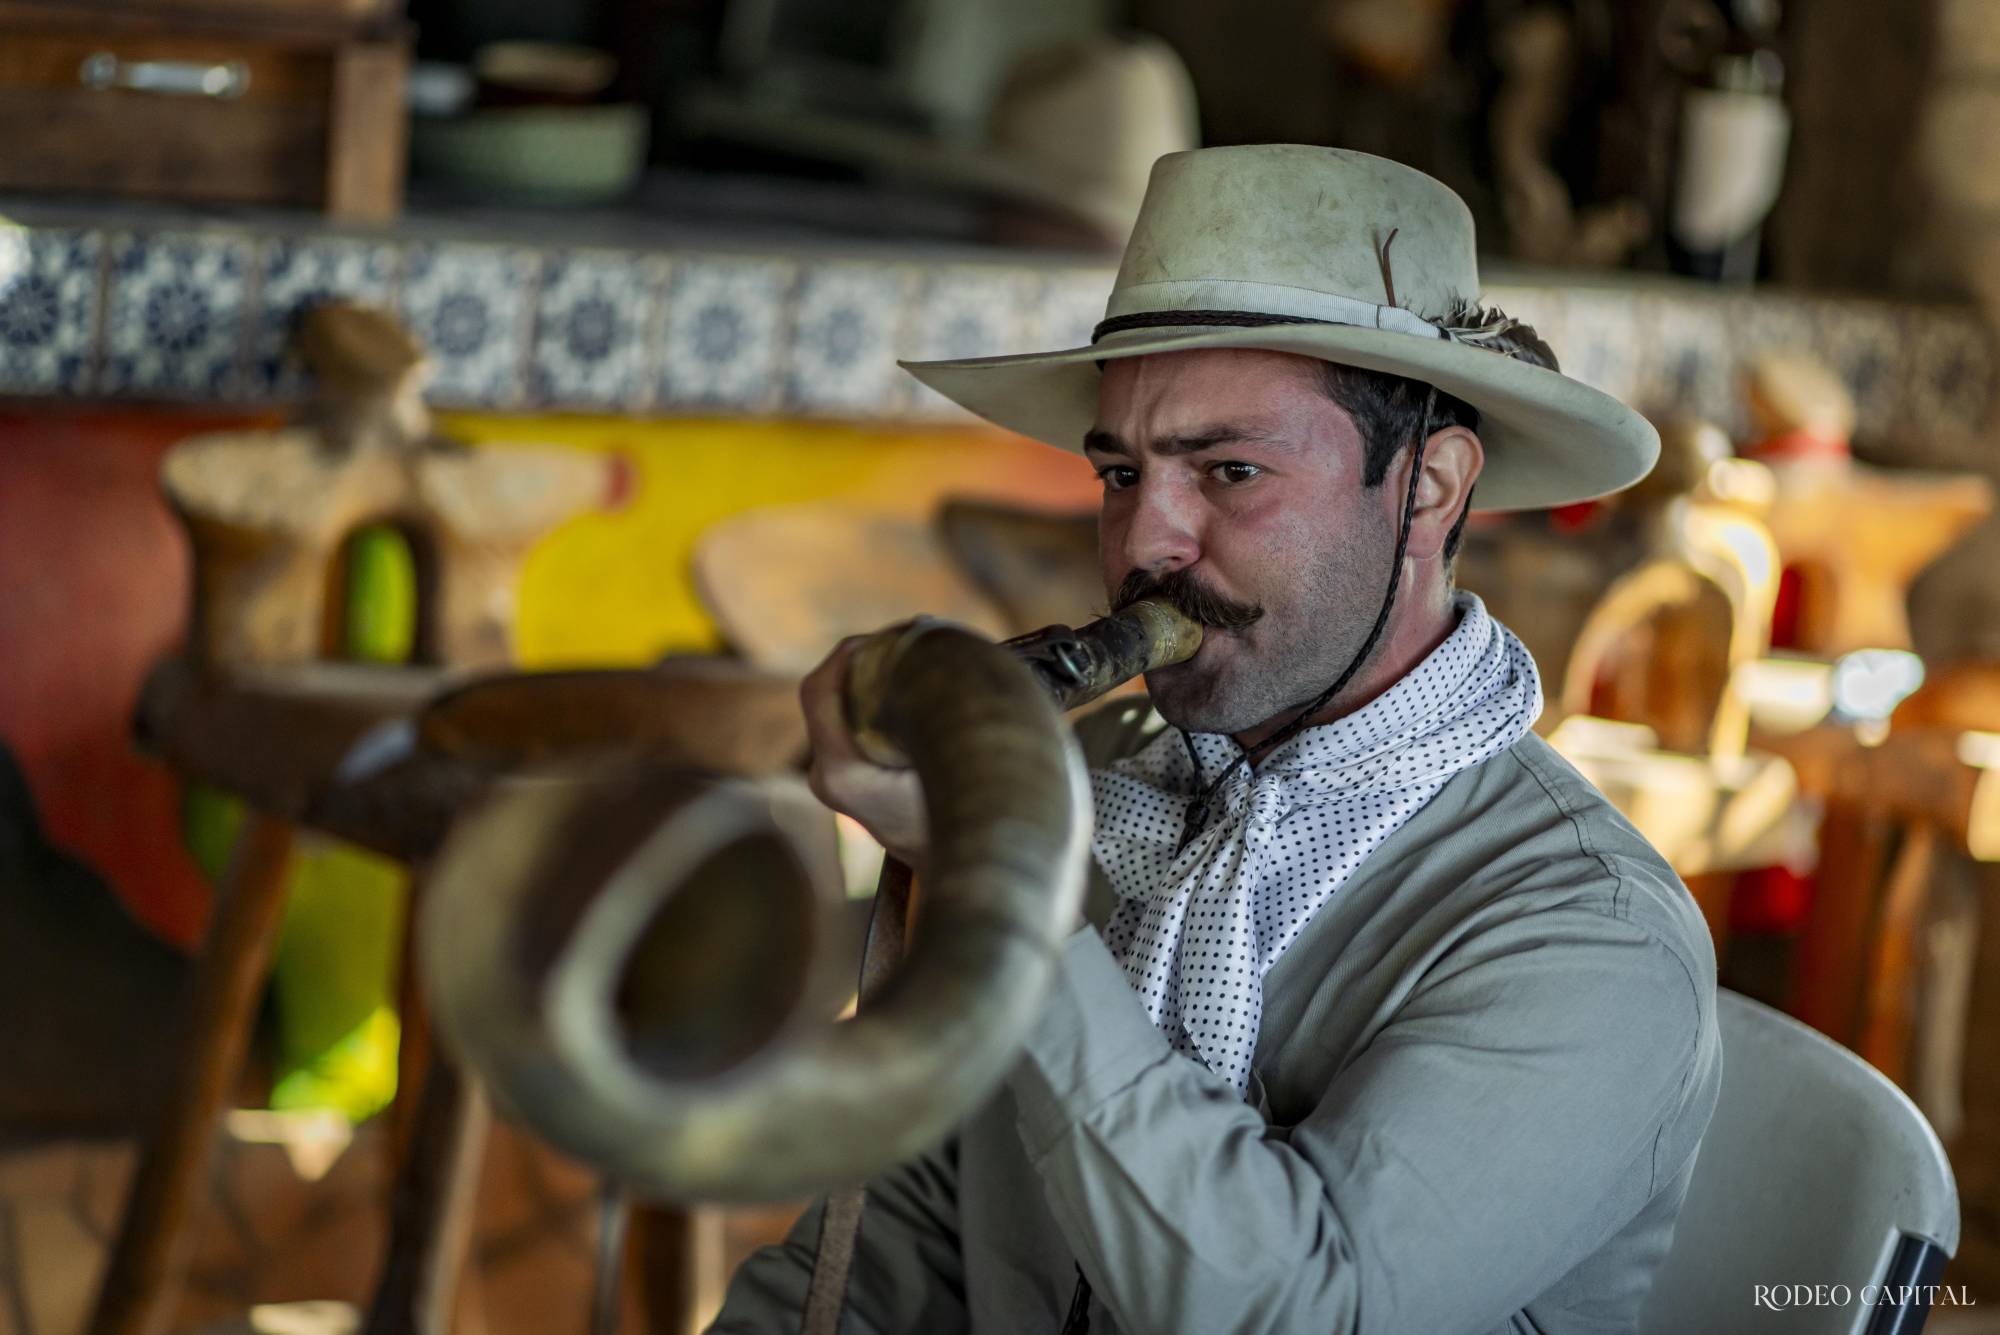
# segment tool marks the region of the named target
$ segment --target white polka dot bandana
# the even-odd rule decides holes
[[[1091,774],[1096,808],[1093,854],[1121,901],[1106,926],[1105,939],[1152,1018],[1178,1049],[1246,1090],[1262,1009],[1262,978],[1360,863],[1436,794],[1454,774],[1504,751],[1527,731],[1542,707],[1539,677],[1526,648],[1468,592],[1458,593],[1459,625],[1435,651],[1382,695],[1343,719],[1302,731],[1254,769],[1241,765],[1212,799],[1208,827],[1177,853],[1185,812],[1196,794],[1244,753],[1226,734],[1193,734],[1202,772],[1194,774],[1181,734],[1169,728],[1139,753]]]

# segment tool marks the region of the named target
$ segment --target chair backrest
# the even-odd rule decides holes
[[[1702,1144],[1669,1254],[1658,1273],[1640,1325],[1644,1335],[1801,1331],[1907,1335],[1922,1327],[1924,1306],[1865,1304],[1864,1287],[1932,1284],[1959,1240],[1957,1191],[1942,1146],[1921,1112],[1900,1090],[1857,1056],[1796,1020],[1725,989],[1717,995],[1724,1071],[1717,1108]]]

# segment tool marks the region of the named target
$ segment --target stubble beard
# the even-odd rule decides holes
[[[1356,543],[1353,550],[1325,554],[1302,573],[1298,595],[1281,608],[1272,607],[1244,632],[1218,632],[1234,639],[1228,660],[1212,667],[1192,661],[1145,675],[1153,706],[1170,725],[1192,732],[1240,734],[1308,705],[1341,675],[1367,638],[1386,590],[1388,550],[1376,551],[1374,543]]]

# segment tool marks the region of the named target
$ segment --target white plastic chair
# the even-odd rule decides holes
[[[1929,1304],[1903,1287],[1933,1285],[1959,1241],[1959,1205],[1954,1180],[1941,1144],[1922,1113],[1896,1086],[1852,1053],[1799,1021],[1724,989],[1717,994],[1723,1069],[1718,1105],[1702,1145],[1669,1255],[1658,1273],[1639,1327],[1644,1335],[1732,1335],[1736,1332],[1809,1332],[1848,1335],[1915,1335],[1928,1317]]]

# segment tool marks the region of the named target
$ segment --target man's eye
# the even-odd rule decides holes
[[[1222,462],[1214,466],[1211,473],[1226,484],[1237,485],[1248,481],[1261,474],[1262,470],[1260,466],[1238,462]]]
[[[1113,465],[1098,469],[1096,474],[1107,490],[1121,490],[1135,483],[1137,479],[1137,470],[1127,466],[1117,466]]]

